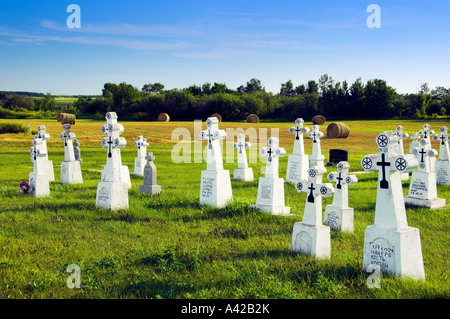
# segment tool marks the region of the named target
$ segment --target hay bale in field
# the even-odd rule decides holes
[[[312,122],[313,124],[322,125],[324,124],[326,120],[324,116],[320,115],[317,115],[312,118]]]
[[[255,114],[251,114],[247,116],[246,121],[249,123],[259,123],[259,117]]]
[[[64,125],[64,124],[68,124],[75,125],[76,118],[75,114],[63,113],[59,113],[57,116],[57,121]]]
[[[220,114],[216,113],[215,113],[210,116],[212,117],[216,117],[219,121],[220,123],[222,120],[222,118]]]
[[[328,125],[327,130],[327,138],[346,138],[348,137],[350,132],[350,128],[346,123],[340,122],[335,122]]]
[[[169,122],[170,118],[168,114],[164,113],[160,113],[158,116],[157,121],[164,122]]]

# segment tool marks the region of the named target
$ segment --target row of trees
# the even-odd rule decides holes
[[[285,120],[292,120],[298,117],[310,118],[318,114],[333,118],[361,118],[415,117],[417,118],[435,115],[450,115],[450,90],[440,86],[431,91],[426,83],[421,86],[419,93],[400,95],[382,79],[369,80],[365,83],[359,78],[351,84],[346,81],[338,82],[326,74],[320,77],[318,81],[311,80],[306,83],[295,86],[291,80],[281,84],[280,93],[274,94],[266,91],[260,80],[254,78],[234,90],[229,88],[223,83],[206,83],[200,86],[192,85],[186,88],[166,90],[162,83],[148,83],[140,89],[124,82],[118,84],[105,82],[101,95],[97,97],[79,97],[73,105],[75,113],[104,115],[107,111],[115,111],[121,116],[132,116],[136,119],[153,120],[161,113],[168,113],[173,120],[188,120],[196,118],[205,118],[214,113],[220,113],[224,120],[244,120],[248,114],[255,113],[262,119]],[[5,109],[21,103],[10,101],[2,104]],[[46,105],[42,101],[37,108],[55,108],[55,104]],[[41,100],[50,100],[48,95]]]

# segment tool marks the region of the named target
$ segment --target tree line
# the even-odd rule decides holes
[[[215,113],[219,113],[225,121],[245,120],[249,114],[256,114],[262,119],[284,121],[291,121],[298,117],[309,118],[319,114],[332,118],[363,119],[402,117],[415,118],[450,115],[450,89],[439,86],[430,91],[427,83],[422,84],[418,92],[404,95],[399,94],[382,79],[373,79],[363,83],[360,77],[351,84],[346,81],[336,81],[325,73],[317,81],[311,80],[306,83],[295,86],[291,80],[281,84],[280,91],[275,94],[266,91],[260,80],[254,78],[233,90],[223,83],[205,83],[201,85],[192,85],[186,88],[166,90],[162,83],[147,83],[140,89],[124,82],[118,84],[105,82],[101,96],[93,97],[80,96],[69,109],[66,105],[66,110],[74,113],[102,117],[109,111],[117,112],[123,119],[128,118],[154,121],[160,113],[166,113],[174,120],[189,120],[208,117]],[[54,110],[58,107],[47,93],[34,108],[40,110]],[[0,93],[1,108],[12,109],[19,107],[27,107],[24,100],[32,98],[22,97],[22,101],[4,100]]]

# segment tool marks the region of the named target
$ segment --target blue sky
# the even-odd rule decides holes
[[[204,1],[197,0],[183,1],[48,0],[44,1],[2,0],[0,4],[0,90],[46,92],[56,95],[69,94],[100,94],[105,82],[126,82],[140,88],[147,83],[161,82],[168,89],[218,82],[235,89],[252,78],[258,78],[269,92],[278,93],[282,82],[292,80],[295,86],[318,78],[323,74],[327,74],[337,81],[347,80],[351,84],[360,76],[364,82],[376,78],[383,79],[399,93],[416,93],[422,83],[427,82],[431,88],[438,86],[450,87],[449,39],[450,23],[450,1],[444,0],[419,1],[415,0],[367,1],[360,0],[340,1],[319,0],[315,1],[254,0]],[[81,29],[69,29],[65,23],[71,13],[66,12],[67,5],[78,4],[81,10]],[[370,14],[366,10],[370,4],[377,4],[381,10],[381,28],[368,28],[366,21]]]

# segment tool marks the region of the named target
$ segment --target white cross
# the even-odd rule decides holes
[[[233,148],[238,149],[238,168],[247,168],[248,166],[247,161],[245,148],[249,148],[251,147],[251,143],[247,142],[245,142],[245,135],[243,134],[239,134],[237,138],[238,143],[233,143]]]
[[[64,141],[64,147],[65,161],[74,161],[75,159],[74,151],[72,141],[76,138],[75,134],[71,132],[71,125],[69,124],[63,124],[63,133],[60,134],[60,139]]]
[[[409,147],[409,153],[412,153],[413,149],[420,146],[419,142],[420,136],[416,131],[411,137],[414,140],[410,142]]]
[[[305,205],[304,213],[302,222],[309,225],[313,225],[317,226],[322,225],[322,201],[320,196],[326,197],[330,197],[335,191],[331,183],[322,183],[322,176],[327,171],[320,166],[317,166],[313,168],[309,168],[307,172],[308,176],[308,181],[300,181],[295,184],[296,188],[299,193],[307,193],[307,198]]]
[[[426,139],[431,142],[431,137],[431,136],[435,134],[435,132],[434,130],[430,130],[430,125],[428,124],[424,124],[423,126],[423,130],[420,130],[419,133],[421,135],[423,135],[423,138]],[[429,149],[431,149],[431,143],[429,145]]]
[[[146,153],[146,149],[149,145],[150,144],[146,141],[148,140],[142,136],[138,136],[137,141],[135,141],[134,145],[138,147],[138,157],[145,157]]]
[[[333,183],[336,183],[335,192],[333,200],[333,206],[343,207],[348,207],[348,186],[355,185],[358,181],[356,175],[349,175],[349,167],[350,167],[349,163],[345,161],[342,161],[337,164],[337,172],[332,172],[328,174],[328,180]]]
[[[428,144],[431,143],[426,139],[424,138],[420,140],[420,147],[415,148],[412,153],[417,159],[419,163],[419,166],[418,171],[420,171],[430,173],[430,169],[431,170],[429,157],[436,157],[438,153],[435,149],[431,149]]]
[[[404,155],[404,150],[403,139],[407,139],[409,136],[409,134],[403,132],[403,126],[399,125],[396,129],[397,136],[399,137],[398,148],[399,146],[399,154]]]
[[[295,122],[297,126],[293,127],[290,127],[289,132],[292,134],[296,133],[295,134],[295,139],[294,143],[293,154],[297,154],[302,155],[306,152],[304,152],[304,147],[303,134],[307,134],[310,132],[309,128],[304,128],[303,126],[304,120],[301,118],[297,118]]]
[[[37,136],[38,138],[42,138],[44,142],[45,141],[46,141],[50,139],[50,135],[46,133],[46,127],[44,126],[38,126],[38,132]]]
[[[448,141],[449,141],[448,133],[448,129],[445,125],[439,128],[440,134],[438,135],[434,135],[433,138],[435,141],[439,141],[440,146],[439,155],[439,160],[448,161],[450,158],[450,154],[449,145]]]
[[[108,137],[103,138],[101,143],[103,148],[108,148],[108,154],[107,158],[112,158],[113,148],[124,148],[126,145],[126,139],[119,137],[122,132],[123,134],[124,128],[121,124],[117,123],[117,114],[114,112],[108,112],[106,115],[107,124],[104,124],[101,128],[102,133],[108,136]]]
[[[274,137],[270,137],[268,141],[268,147],[261,148],[260,155],[263,156],[267,156],[267,160],[266,167],[265,176],[268,177],[278,178],[278,173],[279,157],[283,157],[286,153],[285,148],[279,148],[279,142],[278,138]]]
[[[321,154],[321,149],[320,140],[324,135],[323,133],[319,131],[319,125],[315,124],[312,128],[312,132],[309,133],[309,138],[313,139],[312,144],[312,153],[310,157],[310,167],[314,167],[314,166],[318,165],[324,168],[325,168],[324,162],[325,156]]]
[[[215,171],[223,169],[223,162],[221,150],[219,140],[222,140],[226,138],[226,132],[223,130],[219,130],[218,126],[219,120],[215,117],[211,117],[206,120],[207,130],[201,131],[200,138],[208,141],[207,152],[207,170],[213,170]]]

